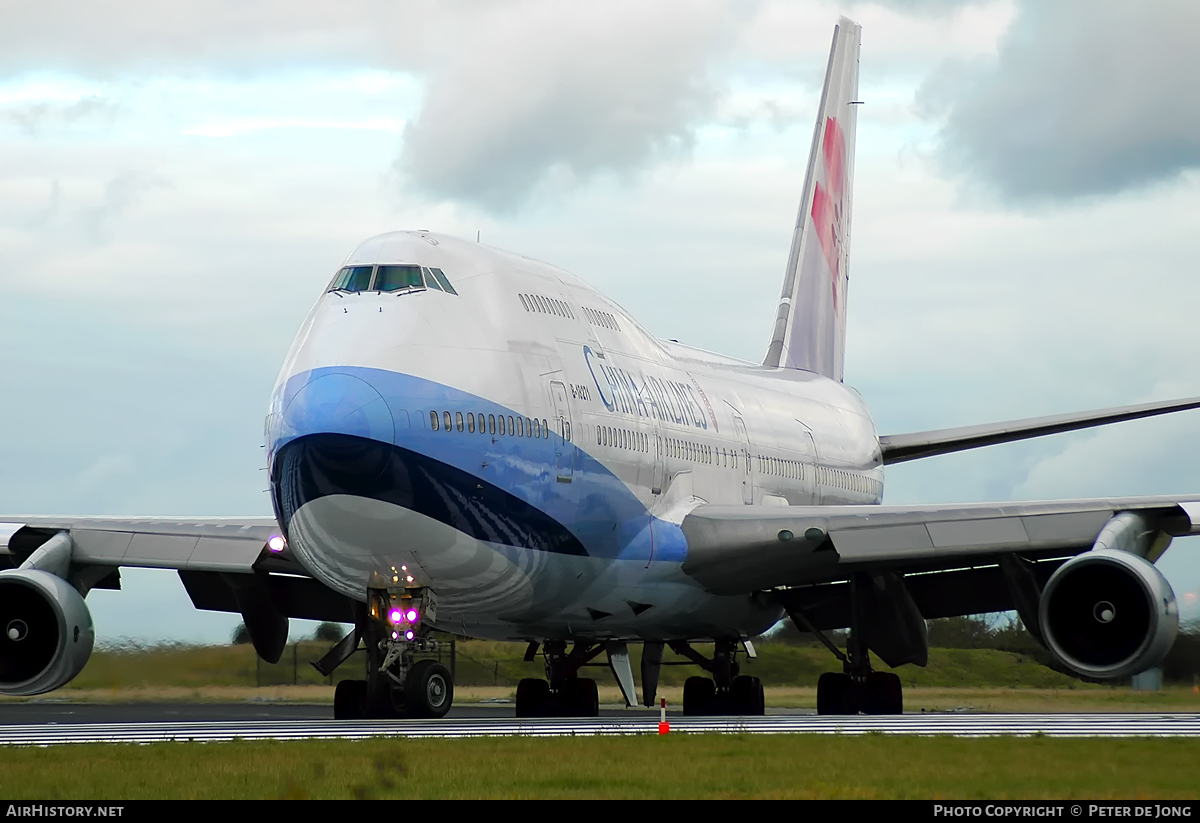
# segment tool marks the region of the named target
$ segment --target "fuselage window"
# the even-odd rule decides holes
[[[488,428],[490,434],[496,434],[496,417],[492,414],[488,414]]]
[[[430,411],[430,422],[432,430],[436,431],[440,428],[439,421],[439,414],[435,411]]]
[[[470,434],[475,432],[475,421],[473,413],[467,413],[466,418],[467,426],[467,430]]]
[[[463,416],[461,412],[456,412],[455,417],[456,417],[457,431],[462,432],[464,428]]]
[[[452,430],[452,420],[451,415],[449,411],[443,411],[444,428],[448,432]]]
[[[518,437],[524,437],[524,425],[522,417],[517,417],[516,420],[517,427],[516,430]]]
[[[533,436],[536,438],[541,438],[542,434],[540,425],[538,419],[535,417],[533,421],[534,425],[534,432]]]
[[[550,430],[548,426],[547,420],[543,418],[541,422],[542,422],[542,426],[543,438],[550,438]]]
[[[424,284],[420,266],[407,265],[380,265],[377,269],[373,290],[384,292],[390,292],[404,289],[423,288]]]
[[[429,272],[444,291],[450,294],[458,295],[456,291],[445,276],[441,269],[437,268],[429,268]]]
[[[525,418],[525,436],[529,437],[533,436],[532,422],[529,418]]]
[[[505,417],[503,415],[499,415],[497,422],[497,433],[500,435],[506,435]]]

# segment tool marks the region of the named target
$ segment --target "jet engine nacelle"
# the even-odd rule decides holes
[[[62,578],[48,572],[34,569],[0,571],[0,694],[22,696],[41,694],[60,687],[74,678],[88,661],[93,647],[94,633],[90,612],[79,592]]]
[[[1063,664],[1080,675],[1103,679],[1113,679],[1132,675],[1160,664],[1175,640],[1179,624],[1176,600],[1169,583],[1152,563],[1132,553],[1118,550],[1096,549],[1072,558],[1055,571],[1043,589],[1039,607],[1040,623],[1047,647]]]

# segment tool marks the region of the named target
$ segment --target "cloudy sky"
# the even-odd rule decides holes
[[[864,25],[846,376],[870,403],[882,434],[1200,395],[1200,280],[1194,276],[1200,232],[1199,6],[1192,2],[774,2],[767,0],[384,2],[25,2],[0,1],[0,419],[0,510],[13,513],[267,514],[261,423],[273,379],[297,325],[341,259],[362,239],[389,229],[422,228],[472,237],[564,266],[606,291],[659,335],[759,361],[778,294],[832,30],[840,13]],[[1200,411],[897,466],[888,472],[887,503],[1200,492]],[[128,571],[125,592],[91,595],[100,640],[222,640],[237,618],[193,612],[173,573]],[[1187,613],[1200,617],[1200,540],[1179,540],[1163,562]]]

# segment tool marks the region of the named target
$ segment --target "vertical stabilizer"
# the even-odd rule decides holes
[[[821,101],[814,132],[801,203],[793,235],[781,297],[764,366],[807,370],[841,381],[843,370],[853,169],[857,105],[859,54],[861,26],[843,17],[835,29]]]

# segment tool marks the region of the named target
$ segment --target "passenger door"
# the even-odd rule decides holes
[[[575,449],[572,445],[573,435],[571,410],[565,385],[558,381],[550,381],[550,389],[556,423],[558,438],[555,442],[557,478],[558,482],[571,483],[573,478]]]
[[[666,484],[666,472],[664,444],[660,425],[655,421],[652,427],[650,449],[653,460],[653,469],[651,485],[651,493],[656,497],[664,493]]]
[[[753,477],[750,447],[746,425],[740,415],[735,413],[733,417],[735,430],[738,436],[741,446],[742,497],[743,503],[749,505],[753,503]]]

